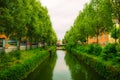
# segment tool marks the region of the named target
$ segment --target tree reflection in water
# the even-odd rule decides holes
[[[56,63],[57,55],[55,54],[51,56],[52,57],[47,59],[40,65],[38,65],[40,66],[36,68],[34,72],[33,72],[29,75],[28,76],[26,79],[23,80],[52,80],[53,72],[54,67]]]
[[[93,69],[89,68],[90,67],[86,65],[82,62],[78,61],[78,59],[75,59],[77,58],[73,55],[69,53],[67,53],[65,57],[66,64],[68,65],[70,70],[71,74],[73,80],[105,80],[105,79],[97,74]]]

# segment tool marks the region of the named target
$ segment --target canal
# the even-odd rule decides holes
[[[66,51],[61,50],[57,50],[55,55],[53,55],[50,59],[50,57],[39,66],[36,69],[36,70],[29,75],[28,76],[26,79],[23,80],[105,80],[104,78],[100,76],[94,71],[86,65],[83,63],[77,60],[72,54],[66,53]]]

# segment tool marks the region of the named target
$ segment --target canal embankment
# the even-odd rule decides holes
[[[80,46],[82,45],[73,46],[70,48],[71,47],[67,47],[67,50],[71,52],[70,53],[74,54],[77,58],[78,59],[86,64],[93,69],[100,75],[106,78],[106,80],[119,80],[120,78],[120,66],[118,60],[120,60],[115,58],[117,57],[116,56],[117,56],[118,59],[118,56],[119,56],[118,53],[116,53],[118,55],[114,55],[116,54],[115,53],[114,51],[118,49],[115,49],[118,47],[114,47],[114,45],[111,46],[111,44],[106,45],[104,48],[99,49],[101,48],[97,48],[101,46],[89,45],[85,46],[87,45],[82,46],[84,45]],[[109,52],[109,54],[105,55],[105,53],[106,53]],[[103,53],[104,51],[104,55]]]
[[[6,54],[3,52],[1,53],[0,60],[0,80],[21,80],[28,76],[30,73],[34,71],[37,67],[38,66],[44,61],[48,58],[49,58],[50,54],[53,55],[52,53],[55,51],[55,47],[48,47],[44,49],[40,48],[35,49],[31,50],[23,51],[15,51],[8,53],[10,54]]]
[[[52,80],[53,72],[54,67],[55,67],[57,56],[55,53],[54,55],[53,55],[50,57],[44,60],[36,69],[32,72],[24,79],[22,80]]]
[[[22,80],[62,80],[60,79],[65,80],[107,80],[105,79],[94,71],[94,70],[89,67],[81,62],[81,61],[77,59],[74,55],[63,50],[58,50],[55,52],[57,53],[48,58],[41,64],[31,73],[24,79]]]
[[[69,53],[67,53],[65,57],[66,63],[69,67],[70,73],[71,71],[72,80],[107,80],[105,78],[100,75],[93,69],[77,58],[77,56],[73,54]]]

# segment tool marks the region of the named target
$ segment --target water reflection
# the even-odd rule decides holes
[[[67,53],[65,57],[66,63],[69,67],[71,74],[73,80],[106,80],[104,78],[100,76],[94,71],[84,64],[79,62],[72,54]]]
[[[57,57],[56,53],[55,55],[51,56],[51,58],[49,58],[45,61],[38,67],[36,68],[34,72],[33,72],[29,75],[28,76],[26,79],[23,80],[52,80],[53,72],[54,67],[56,62]]]
[[[72,80],[71,77],[71,75],[68,67],[65,62],[64,58],[66,54],[66,52],[61,50],[58,50],[57,53],[58,58],[56,64],[53,74],[53,80]]]
[[[23,80],[105,80],[104,78],[100,76],[92,69],[87,66],[83,63],[79,61],[71,54],[64,52],[66,51],[59,50],[55,53],[57,53],[57,55],[54,55],[50,58],[49,58],[45,61],[33,72],[25,79]],[[57,58],[57,63],[56,61]]]

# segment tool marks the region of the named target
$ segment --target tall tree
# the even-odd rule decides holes
[[[81,42],[83,38],[83,42],[85,39],[88,40],[88,36],[92,36],[90,37],[96,36],[97,38],[97,43],[99,42],[98,40],[98,36],[103,32],[109,32],[113,26],[112,19],[112,12],[113,10],[112,5],[110,1],[111,0],[90,0],[92,1],[88,4],[86,4],[82,12],[80,12],[76,19],[72,28],[66,33],[64,41],[65,40],[70,40],[70,38],[73,40],[77,39],[76,40],[76,41],[80,40]]]

